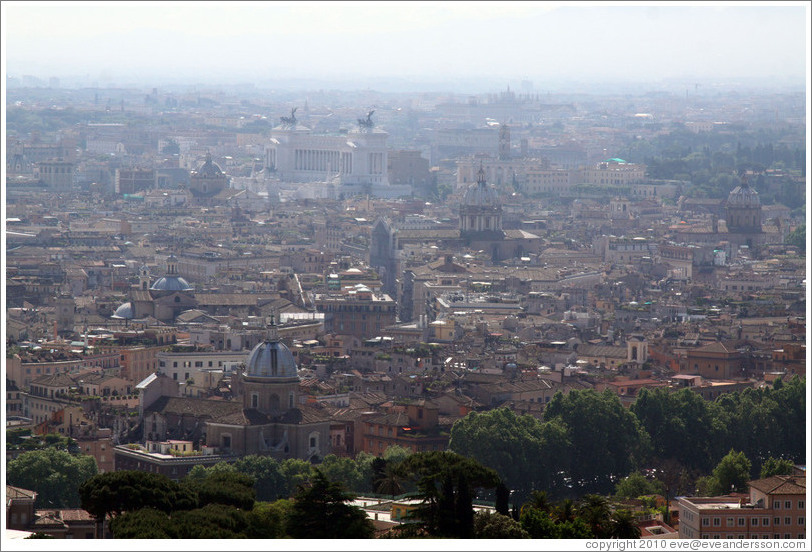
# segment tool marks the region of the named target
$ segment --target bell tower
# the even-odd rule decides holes
[[[500,125],[499,135],[498,156],[500,161],[505,161],[510,159],[511,155],[511,145],[510,130],[506,123]]]
[[[149,269],[146,264],[140,267],[139,272],[139,288],[142,290],[148,290],[150,285],[150,276]]]

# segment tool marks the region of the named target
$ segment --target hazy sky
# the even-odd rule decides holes
[[[279,77],[320,78],[392,76],[433,79],[483,76],[530,80],[581,79],[646,81],[677,78],[781,77],[804,81],[810,63],[808,42],[809,2],[752,4],[675,3],[497,2],[134,2],[2,2],[3,48],[8,76],[85,76],[93,80],[125,82],[164,77],[187,78],[200,82],[263,81]]]

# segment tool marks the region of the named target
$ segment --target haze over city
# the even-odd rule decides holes
[[[344,88],[371,88],[386,91],[433,88],[459,92],[481,92],[493,82],[531,80],[544,90],[604,83],[646,83],[663,86],[742,84],[755,86],[802,87],[809,62],[808,34],[809,12],[804,3],[772,4],[595,3],[519,2],[237,2],[155,3],[3,2],[6,71],[9,76],[59,77],[64,86],[126,86],[135,84],[204,82],[209,85],[247,81],[258,85],[286,83]]]
[[[501,539],[519,549],[589,550],[588,539],[635,540],[637,548],[740,548],[810,549],[806,472],[810,439],[807,341],[810,2],[733,3],[633,2],[2,2],[2,22],[4,349],[2,368],[6,524],[0,534],[2,550],[30,550],[28,538],[118,539],[191,539],[195,550],[222,550],[222,539],[250,539],[263,551],[281,537],[292,550],[323,543],[327,549],[377,550],[375,538],[400,539]],[[388,540],[387,549],[420,549]]]

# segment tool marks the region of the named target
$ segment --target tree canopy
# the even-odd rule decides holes
[[[89,479],[80,487],[81,507],[99,519],[103,519],[109,514],[115,515],[147,508],[168,514],[174,511],[196,508],[198,503],[197,495],[189,489],[161,474],[130,470],[123,470],[99,474]]]
[[[610,491],[613,477],[624,476],[634,469],[638,460],[646,456],[649,445],[649,436],[641,427],[635,415],[622,405],[617,395],[609,391],[598,393],[593,390],[573,391],[567,394],[557,393],[544,411],[544,421],[557,420],[564,424],[571,447],[567,472],[583,490]]]
[[[415,481],[423,504],[413,512],[413,517],[430,535],[446,538],[472,538],[474,529],[473,499],[476,488],[495,488],[500,482],[498,474],[492,469],[482,466],[479,462],[452,452],[431,451],[413,454],[401,462],[399,466],[401,473]]]
[[[44,449],[26,452],[7,463],[7,484],[36,492],[35,508],[75,508],[80,506],[79,488],[81,484],[97,474],[98,469],[95,460],[92,456],[71,454],[66,451],[48,447]]]
[[[652,480],[648,478],[640,472],[634,472],[617,483],[615,487],[615,495],[619,497],[628,498],[637,498],[641,496],[656,494],[665,495],[665,488],[664,484],[656,480]]]
[[[287,534],[294,538],[370,538],[374,532],[374,527],[364,511],[347,503],[353,499],[352,495],[346,492],[339,483],[331,482],[319,469],[315,469],[311,484],[302,484],[294,499],[287,521]]]

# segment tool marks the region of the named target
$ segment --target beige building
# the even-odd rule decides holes
[[[806,517],[806,498],[805,475],[782,475],[749,482],[749,497],[730,496],[712,497],[679,497],[679,538],[684,539],[804,539],[806,535],[805,523]]]
[[[621,159],[610,159],[597,164],[594,168],[586,168],[581,171],[581,183],[599,186],[603,185],[620,186],[628,186],[642,182],[645,178],[646,166],[641,164],[628,163]]]
[[[51,161],[43,161],[37,164],[37,169],[38,175],[41,181],[46,184],[47,188],[52,191],[63,192],[72,190],[73,184],[73,179],[75,167],[74,163],[68,161],[56,160]]]
[[[345,289],[339,293],[323,294],[316,294],[313,299],[318,311],[325,314],[324,327],[328,333],[348,334],[363,338],[375,337],[380,334],[381,329],[394,324],[396,320],[396,303],[389,295],[381,293],[375,293],[365,286],[360,285]]]

